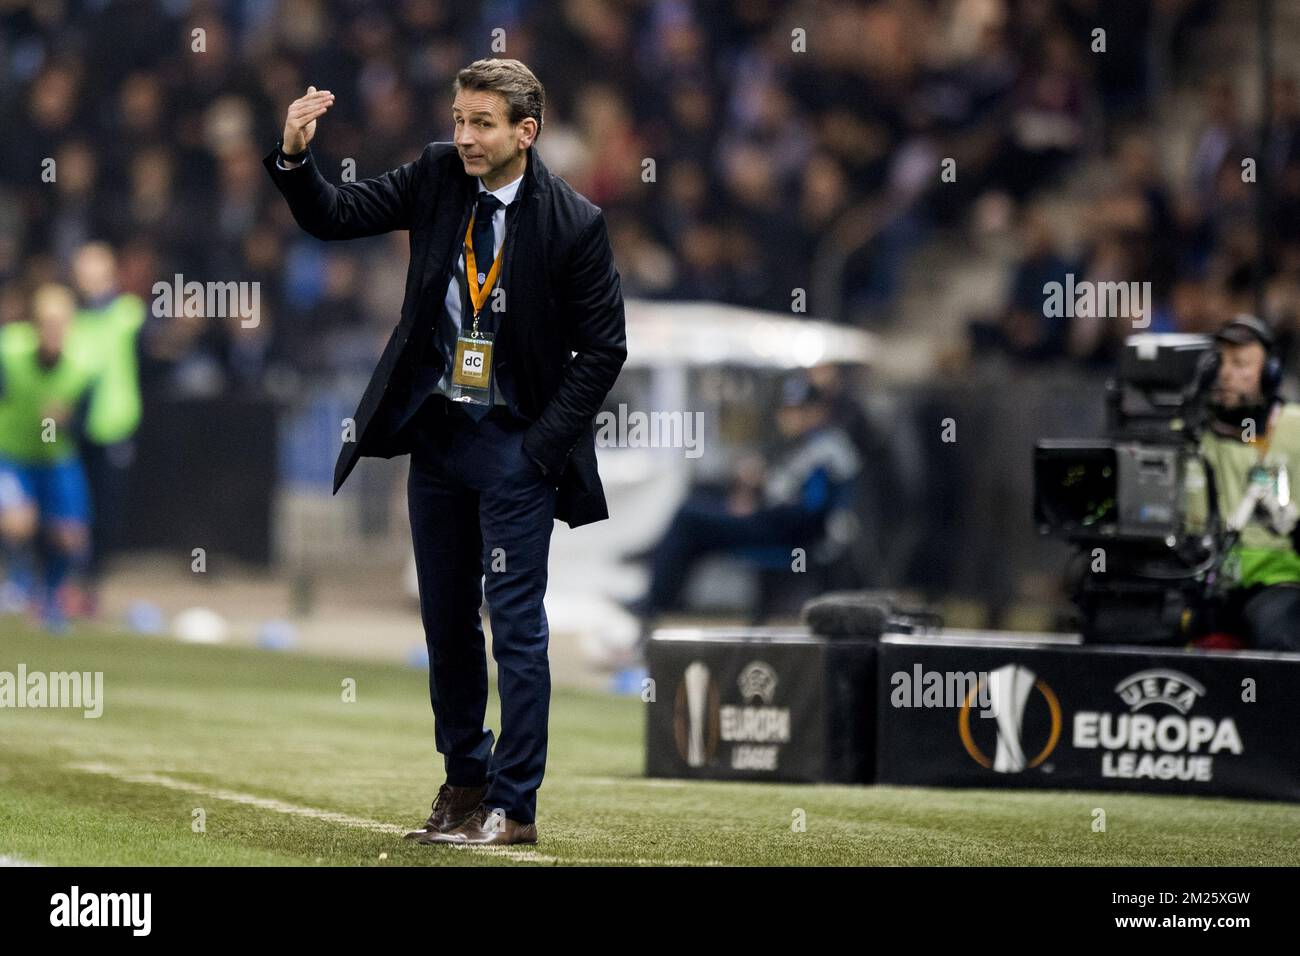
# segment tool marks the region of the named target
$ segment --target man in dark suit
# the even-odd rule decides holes
[[[543,605],[551,529],[557,517],[573,527],[609,518],[595,459],[594,419],[626,359],[624,306],[602,211],[545,168],[533,145],[543,125],[544,87],[517,59],[479,60],[459,72],[454,87],[454,143],[430,143],[418,159],[370,180],[333,186],[319,171],[307,146],[335,97],[312,87],[289,107],[283,139],[263,162],[303,230],[324,240],[370,236],[396,229],[410,230],[410,259],[402,314],[361,401],[336,463],[335,493],[361,456],[411,455],[408,501],[428,652],[435,739],[447,774],[425,826],[406,835],[423,843],[507,844],[536,842],[536,793],[544,774],[550,689],[547,619]],[[480,607],[486,590],[502,708],[500,740],[485,727],[487,675]]]

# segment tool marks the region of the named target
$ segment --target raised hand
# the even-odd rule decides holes
[[[289,105],[283,133],[283,153],[290,155],[296,155],[304,152],[315,134],[318,118],[324,114],[334,102],[334,95],[328,90],[320,91],[310,85],[305,95]]]

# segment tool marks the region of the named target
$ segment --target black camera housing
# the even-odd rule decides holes
[[[1108,438],[1101,440],[1042,440],[1035,447],[1033,518],[1041,534],[1063,537],[1077,547],[1067,579],[1085,640],[1100,643],[1147,644],[1182,644],[1193,634],[1209,605],[1226,544],[1214,501],[1212,470],[1203,462],[1210,485],[1208,527],[1189,529],[1186,514],[1186,480],[1189,462],[1199,457],[1199,440],[1207,420],[1206,398],[1218,372],[1218,353],[1210,336],[1147,333],[1127,338],[1116,377],[1107,384]]]

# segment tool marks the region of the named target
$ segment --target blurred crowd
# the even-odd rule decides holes
[[[149,301],[157,281],[260,282],[260,323],[195,315],[148,319],[141,359],[143,385],[197,393],[291,383],[301,376],[368,371],[399,311],[407,250],[402,234],[338,246],[316,243],[295,227],[259,164],[278,136],[287,104],[312,84],[338,95],[314,145],[322,167],[366,178],[411,160],[427,141],[451,139],[450,84],[458,67],[494,52],[526,61],[547,86],[546,125],[537,145],[552,169],[606,210],[626,295],[653,298],[704,298],[787,312],[795,288],[809,292],[808,313],[868,325],[891,317],[908,257],[935,227],[956,222],[994,195],[1013,206],[1031,246],[1014,287],[1023,289],[1066,262],[1031,204],[1035,190],[1099,147],[1123,151],[1126,178],[1098,205],[1096,234],[1082,268],[1096,274],[1152,269],[1175,325],[1203,304],[1198,291],[1240,265],[1243,192],[1225,177],[1243,135],[1229,86],[1212,90],[1205,139],[1197,146],[1196,184],[1175,195],[1153,166],[1150,142],[1112,140],[1114,130],[1150,105],[1154,49],[1172,50],[1216,8],[1211,0],[1107,4],[1091,0],[882,0],[876,2],[749,0],[495,0],[488,2],[305,0],[66,2],[0,4],[0,112],[7,135],[0,140],[0,321],[18,319],[37,284],[67,278],[71,257],[87,240],[105,240],[118,254],[120,289]],[[1015,300],[992,337],[1018,355],[1092,354],[1102,347],[1094,330],[1048,328],[1020,316]],[[1277,106],[1279,117],[1295,115],[1293,88],[1284,86]],[[1106,55],[1088,53],[1098,23],[1106,30]],[[937,177],[945,157],[956,162],[956,181]]]
[[[1275,330],[1281,355],[1293,358],[1300,321],[1300,89],[1294,76],[1282,75],[1272,84],[1270,125],[1261,145],[1260,129],[1243,121],[1242,91],[1225,76],[1204,85],[1201,124],[1190,144],[1181,180],[1168,176],[1159,145],[1149,132],[1127,129],[1102,159],[1111,175],[1067,229],[1045,205],[1031,201],[1018,211],[1019,257],[1009,278],[1006,303],[998,315],[977,317],[970,325],[975,352],[999,352],[1027,365],[1065,361],[1106,369],[1113,365],[1124,337],[1136,331],[1211,333],[1237,313],[1260,313]],[[1076,283],[1150,282],[1150,302],[1111,314],[1053,315],[1045,307],[1044,285],[1068,281]]]

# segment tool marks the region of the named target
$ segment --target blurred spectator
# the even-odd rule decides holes
[[[1197,137],[1191,160],[1190,185],[1195,194],[1202,196],[1209,195],[1214,189],[1219,171],[1230,153],[1243,147],[1245,132],[1240,123],[1235,89],[1230,81],[1223,77],[1211,82],[1205,92],[1204,124]]]
[[[841,501],[861,470],[862,462],[852,440],[835,421],[837,404],[833,395],[816,386],[807,374],[797,373],[784,380],[775,420],[784,444],[781,454],[770,464],[758,455],[738,461],[731,488],[723,496],[699,489],[679,509],[650,558],[650,586],[644,598],[631,608],[643,621],[643,639],[658,615],[676,606],[694,561],[705,554],[759,547],[811,549],[823,535],[828,514]]]
[[[138,365],[138,339],[145,316],[145,305],[137,296],[119,291],[116,256],[106,244],[96,242],[80,247],[73,260],[73,276],[82,305],[76,316],[76,335],[96,357],[98,370],[89,398],[81,450],[89,483],[93,518],[89,572],[91,588],[104,571],[105,558],[120,545],[120,523],[130,471],[135,459],[134,436],[139,426],[142,410]]]
[[[971,323],[970,330],[975,350],[1000,349],[1020,360],[1035,363],[1065,356],[1070,332],[1069,317],[1047,315],[1045,285],[1057,282],[1063,287],[1073,266],[1060,251],[1052,228],[1043,210],[1031,206],[1025,213],[1020,227],[1021,257],[1010,280],[1007,300],[1001,315],[993,321],[978,320]]]

